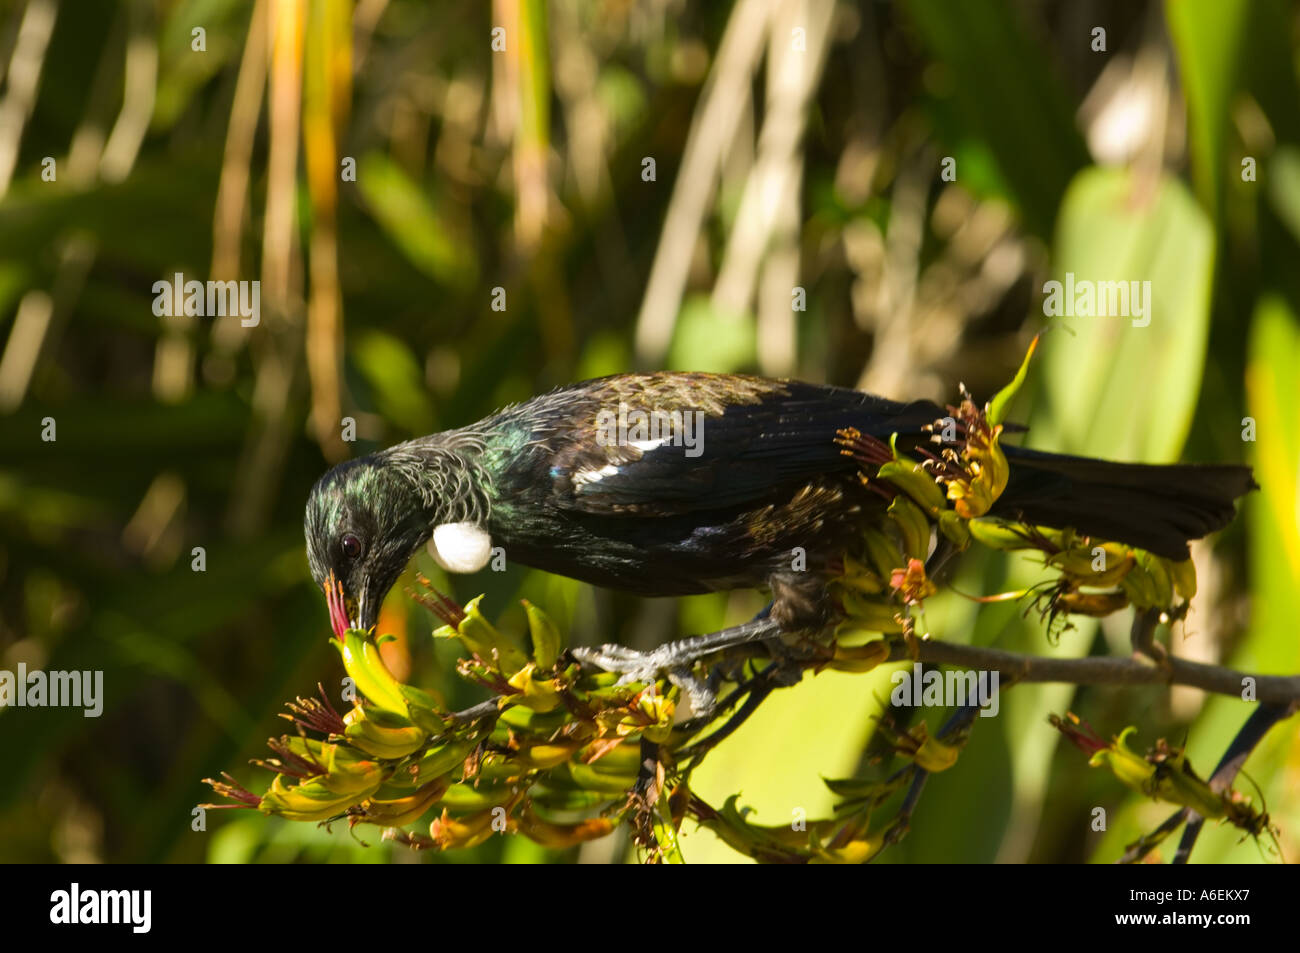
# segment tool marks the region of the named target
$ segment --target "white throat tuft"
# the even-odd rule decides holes
[[[430,554],[441,568],[449,572],[464,574],[477,572],[486,565],[491,555],[492,544],[490,534],[476,522],[457,522],[438,525],[434,530],[427,548]]]

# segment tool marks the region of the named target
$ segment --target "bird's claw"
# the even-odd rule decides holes
[[[681,690],[695,715],[707,715],[716,709],[718,701],[714,678],[702,679],[694,671],[696,663],[734,647],[760,642],[771,642],[780,632],[780,625],[764,615],[741,625],[709,634],[682,639],[645,652],[615,644],[607,644],[591,648],[578,647],[571,650],[573,657],[583,664],[620,674],[619,684],[635,682],[650,684],[662,676]]]
[[[571,653],[580,663],[620,674],[617,684],[622,685],[633,683],[652,684],[662,676],[681,690],[693,713],[712,711],[717,705],[717,693],[703,680],[694,674],[692,669],[695,659],[679,659],[672,651],[678,643],[673,643],[648,652],[643,652],[616,644],[607,644],[592,648],[573,648]]]

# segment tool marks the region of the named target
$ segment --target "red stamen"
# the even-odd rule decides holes
[[[452,599],[439,591],[426,576],[418,575],[418,581],[428,592],[420,593],[408,587],[407,591],[411,598],[420,603],[446,624],[457,629],[467,616],[462,607]]]
[[[342,643],[346,632],[350,627],[345,604],[344,590],[341,582],[337,580],[332,570],[325,583],[324,587],[331,624],[334,634]]]

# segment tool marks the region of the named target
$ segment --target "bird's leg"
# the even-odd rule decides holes
[[[645,652],[614,644],[576,648],[571,651],[579,661],[624,674],[648,674],[692,664],[706,657],[728,649],[766,640],[779,634],[781,629],[778,623],[771,619],[760,615],[746,623],[703,635],[684,638]]]
[[[810,656],[809,652],[799,641],[791,645],[782,635],[794,632],[803,633],[804,629],[795,622],[781,623],[778,634],[762,639],[764,646],[773,662],[764,672],[765,678],[775,687],[788,687],[798,683],[802,677],[805,663]],[[754,616],[753,622],[771,618],[773,609],[776,603],[772,600]]]
[[[774,572],[769,580],[774,599],[749,622],[708,634],[685,638],[645,652],[614,644],[570,650],[579,662],[622,674],[621,682],[652,682],[662,673],[688,697],[694,714],[693,721],[716,712],[719,676],[712,672],[706,682],[694,673],[697,662],[729,650],[762,643],[773,662],[764,672],[775,687],[797,684],[811,652],[804,646],[788,644],[781,636],[804,636],[824,630],[834,615],[820,574]]]
[[[697,662],[724,651],[779,637],[782,627],[771,617],[761,614],[748,622],[712,633],[680,639],[644,653],[615,643],[596,647],[571,649],[572,654],[580,663],[622,674],[621,682],[654,682],[662,673],[673,684],[680,688],[689,701],[693,712],[701,714],[712,712],[717,706],[717,692],[693,673],[693,668]]]

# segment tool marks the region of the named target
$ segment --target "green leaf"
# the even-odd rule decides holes
[[[1175,0],[1165,5],[1171,39],[1177,55],[1180,75],[1189,113],[1193,179],[1202,202],[1216,219],[1219,213],[1224,175],[1225,143],[1233,97],[1240,79],[1240,56],[1251,4],[1248,0]]]
[[[1083,281],[1098,289],[1101,282],[1138,283],[1139,296],[1146,296],[1144,316],[1129,298],[1131,317],[1049,316],[1041,373],[1047,405],[1042,415],[1056,444],[1046,443],[1040,429],[1036,445],[1047,449],[1155,463],[1177,459],[1191,424],[1205,361],[1214,266],[1214,237],[1206,215],[1179,181],[1166,177],[1152,187],[1126,170],[1093,168],[1082,173],[1070,187],[1061,216],[1055,247],[1053,278],[1060,283],[1061,311],[1080,298]],[[1045,314],[1051,304],[1051,295],[1044,299]]]
[[[753,365],[756,358],[756,333],[754,321],[747,315],[724,314],[715,308],[709,298],[697,295],[686,299],[676,325],[667,363],[670,369],[692,370],[723,373],[734,372]]]
[[[1296,240],[1300,243],[1300,149],[1293,146],[1283,146],[1278,149],[1268,166],[1266,185],[1269,202],[1275,213],[1289,228]]]
[[[533,655],[537,668],[543,670],[549,669],[554,665],[562,647],[562,634],[543,610],[527,600],[522,600],[526,612],[533,646]]]
[[[357,184],[374,218],[413,265],[440,282],[459,288],[471,287],[477,279],[478,266],[472,243],[451,221],[449,214],[434,201],[392,160],[382,153],[370,152],[361,158],[357,175]]]
[[[942,105],[952,101],[959,128],[949,131],[950,149],[972,137],[987,146],[1029,229],[1044,237],[1050,234],[1062,193],[1072,177],[1087,161],[1087,151],[1075,124],[1073,108],[1042,44],[1031,38],[1021,22],[1016,5],[1000,0],[954,3],[949,0],[909,0],[903,5],[926,45],[941,65],[930,84]],[[959,164],[957,181],[964,181]]]
[[[397,337],[375,330],[368,330],[357,337],[350,354],[371,388],[376,407],[383,417],[402,427],[406,432],[419,435],[427,433],[434,428],[434,412],[428,395],[422,366],[408,346]]]
[[[1039,342],[1037,335],[1031,343],[1021,365],[1012,381],[996,394],[990,403],[988,418],[992,424],[999,424],[1004,421],[1010,404],[1018,394],[1027,377],[1030,364]]]

